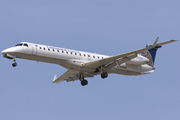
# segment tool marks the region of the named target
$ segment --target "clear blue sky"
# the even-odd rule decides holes
[[[98,76],[88,79],[89,84],[83,88],[78,81],[68,83],[64,82],[57,84],[51,83],[55,74],[59,76],[65,73],[66,69],[58,65],[19,59],[17,60],[18,66],[15,68],[11,67],[12,61],[4,58],[1,54],[0,61],[0,120],[84,120],[176,120],[180,119],[180,69],[179,59],[180,61],[179,51],[180,41],[163,46],[157,53],[155,65],[156,69],[154,73],[142,76],[131,76],[133,77],[111,74],[107,79],[103,80]],[[24,41],[55,46],[108,55],[115,55],[145,47],[146,44],[152,44],[158,35],[160,37],[159,42],[167,40],[176,39],[180,40],[180,4],[179,0],[128,0],[124,1],[116,0],[93,0],[89,1],[77,0],[25,0],[4,0],[0,2],[0,51],[1,51],[18,43]]]

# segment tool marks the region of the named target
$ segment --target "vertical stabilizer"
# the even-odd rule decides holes
[[[147,50],[142,53],[142,57],[143,56],[149,59],[149,63],[148,63],[152,68],[154,65],[155,59],[157,50],[159,50],[157,49],[163,47],[161,46],[157,46],[157,47]],[[149,45],[146,45],[147,48]]]

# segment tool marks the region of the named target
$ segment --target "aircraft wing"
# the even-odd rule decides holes
[[[66,79],[64,79],[68,82],[72,81],[79,80],[78,74],[75,75],[70,77]],[[92,74],[84,74],[84,78],[94,77],[94,75]]]
[[[71,69],[67,71],[62,75],[58,78],[57,77],[55,74],[54,78],[53,83],[58,83],[66,80],[68,82],[72,81],[79,80],[78,74],[79,76],[79,71],[72,69]],[[94,77],[95,74],[85,73],[84,76],[85,78],[90,77]]]
[[[98,67],[103,65],[107,66],[107,65],[112,63],[112,64],[119,61],[121,63],[122,63],[134,58],[135,56],[136,58],[136,55],[143,52],[144,51],[160,46],[166,44],[177,41],[178,40],[171,40],[164,42],[158,43],[157,45],[158,38],[160,37],[157,37],[157,38],[153,45],[148,46],[148,47],[137,50],[122,54],[110,57],[95,61],[86,63],[83,64],[84,67],[93,68],[98,68]],[[127,59],[125,61],[125,58],[129,58]],[[112,66],[111,67],[112,69]]]
[[[157,43],[159,36],[154,43],[153,45],[149,45],[148,47],[133,51],[118,55],[110,57],[95,61],[82,64],[82,67],[92,68],[95,69],[99,67],[104,65],[105,66],[107,71],[111,69],[116,65],[118,64],[116,63],[121,64],[130,60],[136,57],[138,53],[142,53],[142,52],[159,46],[173,42],[178,41],[176,40],[171,40],[159,43]],[[58,83],[66,80],[67,82],[72,81],[79,80],[78,73],[79,75],[79,71],[72,69],[70,69],[61,76],[58,78],[57,79],[56,74],[53,81],[53,83]],[[92,73],[84,73],[84,77],[86,78],[88,77],[92,77],[98,74]]]
[[[53,83],[58,83],[63,81],[67,78],[71,77],[71,76],[76,74],[77,72],[73,70],[69,70],[67,71],[62,75],[58,78],[57,77],[55,74],[54,78]]]

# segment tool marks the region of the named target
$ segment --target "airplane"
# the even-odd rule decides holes
[[[71,81],[79,80],[81,81],[81,85],[84,86],[88,84],[88,82],[85,78],[93,77],[97,75],[101,75],[101,78],[104,79],[108,77],[108,74],[112,74],[112,73],[131,76],[133,75],[135,76],[147,74],[154,72],[154,65],[156,53],[156,51],[164,45],[170,43],[177,41],[178,40],[171,40],[159,43],[157,43],[159,38],[158,36],[155,41],[152,45],[148,45],[144,48],[118,55],[112,56],[103,55],[99,54],[80,51],[57,47],[26,42],[22,42],[18,44],[13,47],[6,49],[1,52],[5,58],[7,58],[12,60],[15,62],[11,65],[14,67],[17,66],[16,59],[18,58],[44,62],[49,63],[57,64],[63,67],[68,69],[64,74],[57,78],[57,75],[54,76],[53,83],[58,83],[64,81],[70,82]]]

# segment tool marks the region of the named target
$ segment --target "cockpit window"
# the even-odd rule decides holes
[[[25,42],[24,46],[28,47],[28,46]]]
[[[16,45],[14,46],[22,46],[24,44],[21,43]]]

